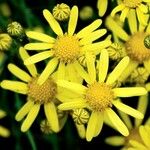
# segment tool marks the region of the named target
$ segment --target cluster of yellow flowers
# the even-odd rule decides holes
[[[46,119],[42,121],[40,126],[43,133],[59,132],[63,127],[67,120],[67,116],[70,115],[74,121],[76,127],[80,138],[85,138],[88,142],[100,134],[104,123],[121,133],[124,136],[115,136],[106,138],[106,143],[110,144],[114,146],[123,145],[123,150],[146,150],[150,149],[150,145],[149,141],[150,135],[150,119],[142,126],[142,121],[145,115],[148,104],[148,91],[150,91],[150,84],[148,80],[150,73],[150,14],[150,0],[118,0],[118,4],[111,12],[104,22],[105,28],[99,28],[102,24],[102,20],[98,19],[94,21],[89,25],[76,33],[76,29],[79,11],[77,6],[70,7],[65,4],[59,4],[53,9],[53,13],[46,9],[43,10],[43,15],[50,27],[56,36],[53,37],[44,33],[33,31],[27,31],[26,34],[29,39],[29,43],[25,44],[24,47],[20,47],[19,52],[21,58],[28,71],[24,71],[14,64],[10,63],[7,69],[20,80],[15,81],[9,80],[3,80],[0,84],[2,88],[26,95],[26,102],[19,110],[15,117],[17,121],[23,120],[20,131],[25,132],[30,128],[40,111],[40,107],[44,106],[44,110]],[[98,0],[97,5],[100,17],[104,16],[110,1],[106,0]],[[124,98],[139,96],[137,109],[123,103]],[[5,40],[0,33],[0,39],[3,38],[3,42],[0,42],[0,49],[7,49],[7,45],[10,41],[7,36]],[[68,20],[68,27],[66,31],[61,28],[59,21],[65,21]],[[35,64],[45,60],[45,68],[41,71]],[[128,115],[134,117],[135,121],[133,126]],[[8,29],[13,35],[13,30],[10,25]],[[30,56],[30,51],[35,51],[34,55]],[[121,11],[120,17],[115,14]],[[22,29],[19,25],[19,29],[22,33]],[[111,35],[106,34],[108,30]],[[19,34],[17,30],[14,33]]]

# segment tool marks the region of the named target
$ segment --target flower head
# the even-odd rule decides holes
[[[4,51],[9,49],[12,43],[12,39],[9,35],[5,33],[1,33],[0,36],[0,51]]]
[[[1,83],[1,87],[5,89],[13,91],[18,93],[27,95],[27,101],[24,106],[20,109],[16,115],[15,119],[20,122],[26,115],[26,117],[21,127],[21,131],[25,132],[29,129],[32,124],[37,116],[39,112],[41,104],[45,106],[44,107],[45,114],[49,124],[50,124],[51,128],[54,132],[58,132],[60,130],[59,126],[58,117],[55,104],[56,98],[59,99],[59,89],[54,79],[50,77],[40,85],[38,84],[38,80],[41,79],[39,74],[37,72],[35,65],[31,65],[27,66],[27,70],[31,73],[29,74],[22,70],[20,68],[13,64],[9,64],[8,67],[9,71],[17,77],[23,81],[17,81],[3,80]],[[21,58],[24,60],[28,58],[29,57],[28,53],[23,49],[25,48],[20,48],[19,53],[20,51]],[[52,65],[51,67],[51,74],[54,70]]]
[[[132,122],[128,115],[124,114],[120,111],[118,111],[119,114],[124,121],[129,130],[129,135],[126,137],[121,136],[117,135],[115,136],[111,136],[107,138],[106,138],[105,142],[110,145],[115,146],[122,146],[124,150],[129,150],[133,148],[136,148],[134,149],[139,150],[143,148],[143,150],[148,150],[150,145],[148,144],[147,140],[150,134],[148,129],[150,124],[150,118],[147,119],[145,123],[143,119],[134,119],[134,122]],[[145,116],[148,105],[148,94],[142,96],[140,96],[138,101],[137,110],[141,112],[142,112]],[[150,86],[149,84],[148,84],[147,85],[149,88]],[[144,122],[144,126],[142,125]],[[112,127],[114,128],[113,125]]]
[[[77,33],[75,33],[76,25],[77,27],[78,13],[78,8],[77,6],[73,6],[71,10],[70,15],[68,26],[68,31],[64,33],[63,32],[59,24],[48,10],[44,9],[43,14],[50,26],[57,36],[57,38],[56,39],[48,35],[41,33],[35,32],[29,31],[31,32],[27,32],[27,36],[33,39],[40,41],[41,42],[34,43],[30,43],[25,45],[25,49],[30,50],[35,50],[37,51],[46,50],[46,51],[36,54],[25,60],[25,65],[30,65],[50,57],[52,58],[49,62],[50,64],[53,59],[55,59],[56,60],[54,65],[56,69],[57,65],[59,65],[58,68],[58,72],[61,71],[61,73],[65,74],[68,69],[69,73],[69,78],[74,81],[75,77],[72,76],[76,74],[76,68],[78,68],[79,64],[78,60],[81,56],[85,57],[86,51],[91,52],[95,55],[99,53],[100,53],[101,49],[105,48],[111,44],[110,40],[107,39],[103,41],[92,43],[96,40],[102,36],[106,33],[106,29],[96,29],[101,25],[102,21],[98,19]],[[46,72],[49,74],[49,69],[50,65],[47,65],[43,73]],[[41,80],[39,83],[42,84]]]
[[[120,133],[121,133],[125,136],[128,136],[128,130],[127,128],[117,115],[112,109],[113,104],[117,109],[118,109],[137,118],[143,118],[143,115],[139,112],[128,106],[124,104],[117,99],[120,97],[127,97],[143,95],[147,93],[145,89],[142,87],[130,87],[116,88],[112,86],[113,84],[126,68],[129,62],[129,58],[128,57],[124,57],[116,67],[109,75],[107,78],[108,68],[108,62],[109,62],[107,50],[102,50],[99,61],[98,68],[98,74],[96,73],[95,60],[94,58],[90,57],[90,55],[87,56],[87,68],[88,72],[87,73],[84,69],[80,70],[80,75],[84,78],[88,85],[84,85],[67,81],[63,80],[58,80],[57,83],[58,85],[73,91],[80,94],[80,97],[76,98],[70,98],[70,101],[65,101],[62,99],[63,104],[59,104],[58,108],[62,110],[68,110],[78,108],[86,108],[90,110],[92,112],[87,125],[86,138],[89,141],[100,133],[103,123],[105,117],[109,118],[112,123]]]
[[[55,19],[61,21],[67,20],[69,18],[70,14],[70,8],[67,4],[61,3],[62,4],[58,4],[53,8],[53,12],[52,12]]]
[[[118,38],[118,42],[122,43],[122,44],[124,47],[126,55],[129,56],[130,60],[130,62],[127,68],[124,73],[119,79],[121,82],[125,81],[125,80],[138,65],[144,65],[144,66],[150,75],[150,66],[149,68],[150,62],[150,50],[148,47],[149,38],[150,28],[150,22],[147,26],[143,26],[137,23],[136,17],[133,11],[132,13],[131,11],[132,15],[128,17],[129,28],[130,30],[130,34],[126,34],[128,33],[120,26],[110,17],[108,17],[106,21],[106,25],[113,33]],[[122,42],[123,40],[123,44]],[[120,39],[122,40],[119,40]]]
[[[124,21],[127,16],[131,16],[131,13],[129,12],[134,11],[132,12],[136,13],[138,20],[141,24],[145,25],[147,24],[147,20],[146,16],[147,18],[146,14],[148,14],[148,4],[150,1],[148,0],[121,0],[121,3],[116,7],[115,7],[111,13],[111,15],[113,18],[116,13],[121,11],[120,20],[124,22]]]
[[[8,23],[7,31],[9,35],[14,36],[19,36],[24,33],[23,26],[22,28],[21,24],[15,21],[16,22],[13,22],[9,24]]]

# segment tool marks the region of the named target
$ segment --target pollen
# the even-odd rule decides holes
[[[55,43],[53,48],[54,54],[58,59],[60,59],[61,62],[66,63],[71,63],[75,61],[79,56],[80,52],[80,48],[79,41],[76,37],[75,35],[71,36],[70,36],[66,34],[62,36],[60,36],[58,37]]]
[[[150,59],[150,52],[149,48],[145,47],[144,40],[146,36],[147,38],[147,34],[144,32],[138,32],[136,33],[130,37],[130,39],[126,42],[125,46],[126,48],[126,52],[129,57],[133,60],[139,62],[137,63],[141,63],[146,60]]]
[[[105,110],[106,108],[111,107],[112,107],[112,101],[114,98],[114,92],[113,92],[111,87],[108,85],[104,83],[100,83],[96,82],[92,84],[91,84],[87,90],[86,94],[86,98],[87,102],[89,105],[92,110],[93,108],[93,111],[99,111],[101,112]]]
[[[142,0],[124,0],[123,2],[125,6],[132,8],[136,8],[137,7],[141,4]]]
[[[42,85],[37,84],[37,82],[38,78],[33,78],[28,84],[28,95],[29,99],[33,100],[35,103],[44,104],[50,102],[54,99],[56,94],[57,94],[57,86],[55,82],[51,79],[47,79]]]

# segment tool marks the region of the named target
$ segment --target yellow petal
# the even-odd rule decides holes
[[[73,64],[67,64],[66,68],[68,72],[68,77],[69,81],[73,82],[77,82],[78,84],[78,78],[77,73],[75,69]]]
[[[144,115],[140,112],[136,110],[131,107],[126,105],[121,102],[117,101],[113,101],[113,105],[118,109],[122,111],[127,114],[129,114],[129,115],[139,119],[143,119]]]
[[[30,110],[22,125],[21,127],[21,131],[24,132],[26,132],[31,126],[38,114],[40,109],[40,104],[34,104],[32,108]]]
[[[35,51],[40,50],[44,50],[51,49],[54,45],[55,44],[47,43],[31,43],[27,44],[23,47],[27,50],[37,50]]]
[[[110,16],[106,18],[106,27],[109,29],[120,38],[125,41],[127,41],[129,38],[128,34],[122,29],[122,27],[117,24],[118,23],[114,21],[112,17],[111,18]]]
[[[43,33],[33,31],[29,31],[25,34],[30,38],[44,42],[50,43],[54,43],[55,41],[56,40],[52,37]]]
[[[30,100],[28,100],[22,108],[21,106],[21,108],[17,113],[15,117],[15,118],[17,121],[21,121],[28,113],[30,111],[34,104],[34,102]]]
[[[147,109],[148,103],[148,95],[146,94],[147,95],[140,96],[138,102],[137,110],[140,111],[144,116],[145,114]],[[142,121],[144,120],[140,119],[135,119],[135,126],[137,127],[142,124]]]
[[[124,87],[126,88],[123,87],[121,88],[115,88],[113,89],[115,96],[120,97],[126,97],[139,96],[147,94],[147,92],[145,88],[141,87]]]
[[[77,93],[81,94],[81,95],[86,93],[87,87],[86,87],[81,84],[76,83],[67,81],[65,80],[59,80],[55,82],[57,83],[57,85],[61,87],[65,88]]]
[[[107,47],[111,44],[111,41],[109,40],[103,40],[105,41],[93,43],[88,45],[83,46],[81,50],[86,52],[87,50],[87,52],[90,51],[95,53],[96,54],[99,54],[101,52],[101,50]],[[96,53],[94,52],[96,51],[97,52],[98,50],[99,53]]]
[[[81,124],[82,125],[79,125],[75,123],[76,128],[81,139],[84,139],[86,134],[86,131],[85,126]]]
[[[73,8],[71,9],[69,22],[68,27],[68,33],[69,35],[73,35],[75,31],[77,25],[78,15],[78,7],[77,6],[73,6]]]
[[[58,68],[57,75],[57,79],[64,80],[65,78],[66,71],[65,73],[66,70],[66,67],[64,63],[60,62]]]
[[[97,29],[102,23],[102,20],[100,19],[98,19],[96,20],[86,27],[82,29],[82,30],[78,32],[76,36],[79,38],[81,38],[85,37],[90,33]]]
[[[104,82],[106,78],[108,70],[109,62],[109,60],[108,51],[105,49],[101,51],[99,62],[99,68],[98,66],[99,70],[98,68],[99,73],[98,78],[99,76],[99,82]]]
[[[132,8],[129,12],[128,18],[128,22],[130,29],[131,33],[133,34],[137,32],[137,21],[136,14],[134,8],[132,11]]]
[[[120,14],[120,19],[123,23],[124,22],[126,17],[127,17],[129,10],[128,6],[127,8],[126,6],[124,10],[123,8],[121,15]]]
[[[116,128],[122,135],[127,136],[129,135],[129,132],[127,128],[123,122],[122,122],[118,116],[112,109],[108,108],[107,110],[106,108],[106,112],[109,118],[112,123]]]
[[[44,70],[39,77],[38,82],[36,82],[40,85],[42,85],[49,77],[54,71],[56,68],[58,64],[58,59],[56,58],[54,58],[50,60],[46,66]]]
[[[120,117],[125,124],[130,131],[133,127],[131,120],[129,116],[129,115],[126,114],[118,109],[119,110],[117,110]]]
[[[134,68],[135,70],[138,65],[138,63],[134,61],[130,60],[128,65],[121,75],[119,76],[118,81],[122,82],[126,80],[130,74],[134,71]]]
[[[24,71],[15,65],[13,64],[9,64],[8,67],[9,71],[18,78],[25,82],[29,82],[31,79],[30,75],[29,75]]]
[[[125,137],[121,136],[110,136],[112,137],[107,137],[105,140],[106,143],[112,146],[123,146],[125,143]]]
[[[95,58],[92,54],[91,56],[91,53],[87,53],[86,55],[86,59],[88,72],[90,79],[91,83],[95,82],[96,80],[96,73],[95,62]]]
[[[88,35],[79,41],[80,44],[83,45],[89,44],[96,40],[105,34],[106,34],[107,30],[105,29],[100,29],[98,30],[97,30],[91,33],[88,34],[90,35]]]
[[[59,127],[58,116],[56,110],[56,108],[53,102],[45,104],[44,105],[44,109],[46,117],[53,131],[58,132],[59,131]]]
[[[4,127],[0,125],[0,136],[1,136],[5,138],[9,137],[10,135],[10,131]]]
[[[127,56],[125,57],[124,57],[114,69],[110,74],[108,77],[107,81],[106,82],[107,84],[111,84],[115,83],[115,82],[127,67],[129,63],[129,57]]]
[[[51,51],[43,51],[45,52],[41,52],[30,57],[25,60],[24,63],[25,65],[29,65],[39,62],[52,56],[53,56],[53,52]]]
[[[67,102],[63,103],[58,106],[58,109],[63,110],[70,110],[79,108],[83,108],[87,106],[87,104],[85,100],[86,99],[81,98],[78,98],[74,99],[74,101],[71,101],[71,98],[69,102]]]
[[[6,112],[0,109],[0,119],[5,117],[7,115]]]
[[[148,6],[141,3],[138,7],[141,11],[141,12],[146,13],[148,13]]]
[[[136,9],[137,17],[140,23],[145,26],[146,24],[147,26],[147,21],[146,16],[140,9],[140,8],[137,7]]]
[[[142,139],[142,140],[147,147],[149,147],[150,146],[149,142],[150,136],[145,127],[144,126],[140,126],[139,128],[139,132]]]
[[[119,5],[112,10],[111,15],[113,18],[117,12],[122,11],[125,7],[125,5],[123,4],[121,4]]]
[[[82,66],[81,66],[76,60],[74,64],[73,64],[75,68],[76,69],[78,74],[88,83],[90,83],[90,78],[88,74]]]
[[[8,90],[22,94],[27,94],[28,90],[28,88],[27,84],[22,82],[16,81],[7,80],[3,80],[1,83],[1,87]]]
[[[99,135],[101,131],[103,126],[104,118],[103,113],[99,112],[97,112],[97,114],[98,120],[96,125],[95,123],[96,128],[95,126],[95,130],[94,137],[95,137]]]
[[[89,119],[87,127],[86,135],[86,139],[88,142],[91,141],[94,136],[94,133],[98,119],[98,115],[97,112],[92,112],[92,113]]]
[[[97,7],[99,12],[99,16],[102,17],[105,13],[107,9],[108,4],[108,0],[98,0],[97,3]]]
[[[43,12],[43,14],[45,18],[54,32],[59,36],[59,35],[63,35],[63,32],[59,24],[55,19],[51,13],[46,9],[44,9]]]
[[[28,70],[33,77],[36,77],[37,76],[37,72],[36,68],[34,64],[26,66]],[[20,55],[23,61],[30,57],[26,51],[23,47],[20,47],[19,52]]]
[[[130,143],[132,147],[135,147],[131,149],[132,148],[127,149],[130,150],[147,150],[147,149],[144,145],[139,142],[134,140],[130,140],[129,143]]]

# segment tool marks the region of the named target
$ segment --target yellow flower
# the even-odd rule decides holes
[[[8,34],[4,33],[0,33],[0,51],[4,51],[9,49],[12,43],[12,39]]]
[[[120,4],[112,10],[111,15],[113,18],[114,16],[117,12],[121,11],[120,20],[124,22],[124,21],[127,16],[131,17],[133,15],[128,12],[131,12],[133,9],[133,11],[137,16],[138,20],[141,24],[146,25],[147,23],[146,14],[148,14],[148,4],[150,1],[150,0],[121,0]]]
[[[56,33],[57,37],[56,39],[48,35],[36,32],[31,31],[27,32],[27,36],[33,39],[40,41],[41,42],[35,43],[30,43],[26,45],[25,44],[25,49],[29,50],[33,50],[40,51],[40,53],[36,54],[25,60],[25,65],[29,65],[51,57],[52,58],[47,65],[41,76],[43,76],[43,74],[47,74],[47,78],[49,75],[49,67],[51,67],[52,60],[54,62],[56,62],[52,65],[56,67],[59,63],[58,70],[58,74],[63,75],[65,75],[65,71],[68,70],[70,78],[75,78],[73,77],[76,73],[74,68],[78,68],[79,63],[78,62],[78,58],[85,55],[87,51],[91,51],[92,52],[96,55],[96,54],[100,53],[100,50],[110,45],[111,44],[110,40],[107,39],[103,41],[94,43],[92,42],[96,40],[102,36],[106,33],[106,29],[96,29],[101,25],[102,21],[98,19],[80,31],[76,34],[75,33],[78,17],[78,8],[79,7],[75,6],[71,9],[70,16],[70,17],[68,25],[68,31],[64,34],[59,24],[54,18],[52,14],[47,10],[46,9],[42,12],[45,18],[54,32]],[[42,81],[39,81],[39,84],[42,84]],[[41,51],[45,50],[47,51],[41,52]],[[47,79],[46,77],[45,80]]]
[[[5,138],[10,136],[10,131],[4,127],[0,125],[0,136],[5,137]],[[4,118],[6,116],[6,112],[0,109],[0,119]]]
[[[121,117],[124,121],[129,130],[129,135],[126,137],[115,135],[117,136],[111,136],[107,138],[106,138],[105,142],[110,145],[115,146],[123,146],[123,150],[130,150],[131,147],[134,147],[135,150],[149,150],[147,146],[147,139],[150,135],[150,130],[147,130],[147,126],[150,125],[150,118],[148,118],[144,124],[144,128],[142,125],[143,119],[135,119],[134,122],[132,122],[128,115],[124,114],[123,113],[119,111],[119,113]],[[145,115],[148,105],[148,94],[141,96],[139,98],[137,109],[139,111]],[[150,92],[150,84],[145,85]],[[115,129],[113,126],[112,127]],[[148,144],[149,145],[150,147],[150,144]],[[144,147],[146,148],[143,148]]]
[[[79,73],[84,78],[88,85],[87,86],[80,84],[63,80],[58,80],[57,83],[60,86],[73,91],[81,95],[77,98],[73,98],[68,101],[63,100],[59,99],[64,103],[58,106],[58,109],[63,110],[68,110],[78,108],[87,108],[91,111],[91,115],[88,122],[87,126],[86,137],[87,141],[91,141],[92,137],[98,136],[102,128],[103,122],[105,117],[110,119],[112,123],[116,128],[119,132],[125,136],[128,136],[129,133],[127,128],[117,115],[112,109],[113,105],[120,110],[134,117],[139,118],[143,118],[143,114],[142,114],[134,109],[122,103],[117,99],[120,97],[129,97],[143,95],[147,93],[147,91],[142,87],[132,87],[116,88],[112,87],[112,84],[117,80],[120,75],[126,68],[129,62],[129,58],[125,56],[110,74],[107,78],[109,59],[107,50],[103,49],[101,52],[98,69],[98,74],[96,74],[95,59],[91,57],[88,54],[87,58],[87,67],[88,73],[82,68]]]
[[[0,75],[1,73],[4,68],[4,62],[6,58],[6,55],[2,52],[0,50]]]
[[[104,16],[106,12],[108,4],[108,0],[97,0],[97,3],[98,13],[100,17]]]
[[[31,65],[27,66],[27,68],[30,73],[30,75],[15,65],[13,64],[9,64],[8,67],[9,71],[17,77],[23,81],[19,81],[3,80],[1,83],[1,87],[5,89],[13,91],[18,93],[27,95],[27,101],[23,107],[19,110],[15,117],[16,121],[21,121],[26,115],[26,117],[21,127],[21,131],[24,132],[28,130],[34,121],[37,116],[39,112],[41,104],[42,105],[44,105],[44,111],[47,119],[53,131],[58,132],[60,128],[59,127],[58,116],[56,110],[55,101],[56,103],[56,98],[59,99],[58,97],[61,96],[61,90],[58,89],[60,89],[55,82],[55,81],[52,77],[52,75],[41,85],[38,84],[38,80],[41,79],[37,72],[35,65]],[[22,60],[29,58],[29,56],[27,52],[26,52],[24,48],[20,48],[19,50]],[[55,66],[51,65],[50,69],[51,75],[54,70],[54,67]],[[54,59],[52,62],[55,61]]]
[[[121,76],[120,78],[119,76],[119,81],[124,81],[139,64],[143,64],[144,66],[147,70],[150,75],[150,50],[145,45],[145,38],[149,37],[150,31],[150,23],[145,27],[141,25],[138,24],[136,18],[135,14],[132,10],[131,12],[130,12],[131,14],[128,18],[129,27],[130,31],[130,34],[127,34],[125,30],[121,27],[110,17],[109,16],[106,20],[106,25],[117,37],[122,39],[118,41],[122,43],[121,41],[122,40],[125,42],[123,43],[125,48],[126,54],[130,58],[130,62],[127,68]]]
[[[70,8],[67,4],[61,3],[62,4],[57,4],[53,9],[53,15],[56,20],[63,21],[68,19],[70,15]]]

